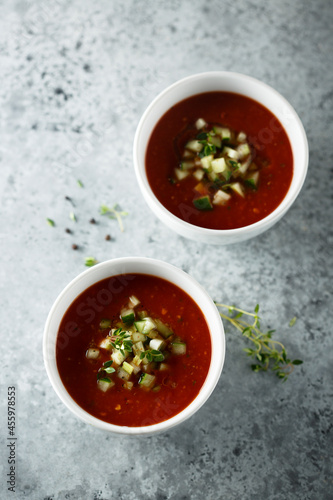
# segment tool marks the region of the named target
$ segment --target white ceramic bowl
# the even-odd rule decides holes
[[[148,205],[158,218],[171,229],[185,237],[203,242],[222,245],[240,242],[256,236],[270,228],[285,214],[294,202],[302,187],[306,176],[308,164],[308,145],[306,135],[300,119],[291,105],[276,91],[265,83],[248,76],[232,72],[208,72],[194,75],[183,79],[173,84],[157,96],[145,111],[138,125],[134,139],[133,154],[135,171],[141,191]],[[161,204],[152,191],[146,175],[145,162],[146,148],[152,132],[155,126],[159,120],[171,106],[191,96],[208,91],[227,91],[237,93],[251,98],[269,109],[278,119],[283,126],[290,140],[294,161],[294,172],[292,181],[289,191],[281,203],[273,212],[263,219],[251,225],[237,229],[223,230],[208,229],[196,226],[182,220],[171,213]]]
[[[167,430],[183,422],[194,414],[205,402],[211,394],[219,379],[223,366],[225,354],[225,336],[221,318],[214,303],[205,290],[190,276],[181,270],[165,262],[147,258],[129,257],[111,260],[99,264],[83,272],[67,285],[57,298],[48,316],[45,326],[43,344],[43,353],[46,370],[52,385],[55,391],[61,400],[74,414],[85,422],[101,429],[119,434],[132,435],[150,435]],[[91,415],[81,408],[71,397],[64,386],[59,375],[56,362],[56,338],[62,318],[70,305],[78,295],[95,283],[112,276],[127,273],[137,273],[153,275],[164,279],[176,285],[183,290],[198,304],[206,319],[210,331],[212,346],[212,356],[208,375],[198,395],[192,403],[180,413],[165,421],[147,427],[126,427],[114,425],[103,421]]]

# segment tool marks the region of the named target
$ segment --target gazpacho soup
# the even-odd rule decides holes
[[[154,194],[164,207],[174,215],[194,225],[212,229],[232,229],[246,226],[261,220],[275,210],[284,198],[291,184],[293,173],[293,158],[291,146],[287,135],[278,119],[265,107],[250,98],[231,92],[214,91],[195,95],[176,104],[163,115],[155,127],[149,140],[146,153],[146,170],[149,183]]]
[[[207,376],[211,358],[211,341],[209,329],[202,311],[190,296],[175,285],[161,278],[143,274],[124,274],[105,279],[91,286],[75,299],[66,312],[60,324],[56,345],[56,357],[59,374],[66,389],[79,406],[98,419],[120,426],[138,427],[152,425],[169,419],[183,410],[195,399]]]

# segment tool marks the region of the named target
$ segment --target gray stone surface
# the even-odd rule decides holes
[[[333,77],[332,2],[323,0],[193,1],[45,0],[41,1],[5,0],[0,5],[1,123],[0,145],[1,345],[1,498],[48,500],[170,499],[175,500],[217,499],[326,500],[333,499],[332,442],[332,197]],[[286,344],[292,357],[305,360],[285,385],[269,374],[252,374],[240,336],[226,325],[227,356],[220,382],[206,405],[188,422],[164,435],[142,439],[125,439],[102,433],[78,421],[62,404],[51,387],[44,370],[41,349],[43,327],[51,305],[64,286],[84,269],[84,258],[91,254],[100,261],[115,257],[136,255],[160,258],[186,270],[202,284],[214,299],[252,309],[259,301],[264,325],[278,330],[277,336]],[[157,93],[181,77],[207,70],[233,70],[254,76],[277,88],[295,107],[307,131],[310,149],[309,173],[301,193],[291,210],[277,226],[254,240],[227,248],[203,245],[181,238],[159,223],[142,199],[133,173],[132,145],[135,129],[142,112]],[[7,386],[17,386],[17,445],[16,494],[8,492],[6,483],[8,471]],[[98,215],[99,205],[116,203],[129,212],[122,234],[116,223]],[[287,326],[293,316],[299,317],[293,328]],[[47,225],[46,216],[55,220],[55,228]],[[78,218],[75,224],[68,216],[73,210]],[[66,226],[73,230],[72,236],[65,232]],[[93,216],[99,224],[88,224]],[[109,232],[113,240],[104,241]],[[70,245],[80,245],[74,252]]]

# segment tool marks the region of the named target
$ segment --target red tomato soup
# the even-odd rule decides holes
[[[153,276],[141,274],[123,274],[103,280],[88,288],[70,305],[61,322],[56,342],[56,357],[58,370],[62,381],[71,397],[86,411],[97,418],[116,425],[133,427],[152,425],[169,419],[183,410],[195,399],[205,380],[209,369],[211,357],[211,342],[209,330],[204,315],[196,303],[182,290],[170,282]]]
[[[277,208],[285,196],[291,184],[293,173],[293,157],[290,143],[286,133],[281,124],[269,110],[254,100],[238,94],[226,92],[209,92],[190,97],[178,103],[165,113],[155,127],[148,143],[146,154],[146,170],[149,183],[155,195],[165,208],[178,217],[194,225],[212,229],[230,229],[242,227],[252,224],[264,218]]]

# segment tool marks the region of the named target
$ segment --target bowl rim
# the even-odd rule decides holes
[[[309,147],[304,127],[297,113],[288,100],[272,87],[261,80],[245,74],[229,71],[209,71],[189,75],[173,83],[160,92],[151,102],[145,110],[138,123],[133,142],[133,154],[134,168],[141,191],[147,203],[152,210],[158,210],[164,222],[169,221],[169,226],[174,225],[180,230],[189,231],[195,234],[214,238],[218,236],[235,237],[260,229],[272,226],[288,211],[296,199],[304,183],[307,174],[309,157]],[[139,149],[144,126],[147,119],[153,112],[158,104],[171,94],[185,86],[190,85],[194,82],[213,78],[232,79],[242,82],[257,86],[269,92],[282,104],[293,119],[299,132],[303,147],[304,159],[302,171],[295,187],[293,183],[295,175],[293,177],[291,185],[285,197],[275,210],[262,219],[252,224],[238,228],[230,229],[212,229],[194,225],[178,217],[167,210],[154,194],[149,184],[146,173],[145,165],[140,165]],[[195,95],[206,92],[204,88],[199,92],[193,92],[184,97],[174,101],[176,103]],[[149,135],[157,123],[164,113],[157,115]],[[275,115],[276,114],[258,99],[251,98],[264,106]],[[235,91],[235,93],[249,97],[245,92]],[[290,136],[286,130],[292,149],[293,145]],[[149,136],[145,144],[145,151],[149,140]],[[294,190],[291,195],[291,186]]]
[[[161,260],[144,257],[122,257],[102,262],[84,271],[71,280],[60,293],[54,302],[48,314],[43,333],[43,352],[44,364],[48,377],[53,388],[60,399],[71,412],[83,421],[103,430],[117,434],[130,435],[151,435],[162,432],[182,423],[198,411],[211,395],[220,378],[225,358],[225,335],[222,320],[213,301],[205,289],[191,276],[181,269],[171,264]],[[113,276],[130,273],[137,274],[148,274],[166,279],[186,292],[197,304],[203,312],[210,332],[212,345],[212,355],[209,370],[204,383],[195,399],[182,411],[170,418],[156,424],[139,427],[120,426],[103,421],[91,415],[77,404],[67,391],[61,379],[57,368],[55,350],[58,328],[65,312],[76,297],[93,284]],[[151,272],[129,270],[138,266],[144,269],[151,269]],[[193,296],[200,297],[200,304]],[[117,272],[117,269],[124,269],[124,272]],[[73,298],[69,301],[68,297],[72,294]],[[169,274],[169,279],[164,276]],[[178,283],[182,282],[184,286]]]

